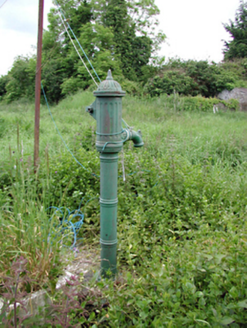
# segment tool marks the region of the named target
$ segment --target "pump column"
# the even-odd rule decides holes
[[[112,77],[111,71],[109,71],[106,80],[102,82],[94,93],[96,97],[95,108],[97,125],[96,136],[96,148],[100,153],[100,233],[101,255],[101,276],[108,276],[108,272],[114,276],[117,271],[117,205],[118,201],[117,196],[118,174],[118,153],[122,150],[123,144],[122,117],[122,98],[125,94],[120,85]]]
[[[140,132],[136,132],[128,129],[122,129],[122,98],[125,94],[118,82],[114,81],[110,69],[106,80],[101,82],[98,88],[94,93],[96,99],[94,103],[86,109],[92,117],[96,119],[97,123],[96,140],[96,148],[100,153],[100,233],[101,255],[101,275],[107,277],[108,272],[114,276],[117,271],[117,260],[116,256],[117,250],[117,205],[118,201],[117,196],[118,172],[118,154],[122,149],[124,141],[133,140],[135,147],[142,147],[143,143]]]
[[[101,153],[100,158],[100,174],[101,178],[100,187],[100,233],[101,255],[101,275],[106,276],[108,271],[115,275],[117,271],[117,205],[118,201],[117,197],[118,169],[118,153],[108,154],[110,153]]]

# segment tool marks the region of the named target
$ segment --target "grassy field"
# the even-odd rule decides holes
[[[141,149],[134,149],[131,141],[124,146],[124,153],[120,154],[119,175],[122,175],[122,157],[127,175],[125,182],[119,177],[118,238],[118,263],[119,275],[116,281],[105,281],[95,282],[101,292],[101,296],[93,297],[94,307],[89,316],[85,314],[86,302],[82,302],[79,309],[72,310],[68,315],[72,324],[80,323],[84,327],[246,327],[247,317],[247,268],[246,264],[247,238],[247,114],[240,112],[222,112],[178,111],[172,96],[153,99],[139,99],[127,96],[123,100],[123,117],[129,125],[142,131],[145,146]],[[85,221],[77,237],[82,237],[85,247],[99,249],[99,206],[97,198],[99,194],[99,179],[90,173],[99,174],[99,155],[94,148],[96,123],[84,110],[94,99],[92,93],[82,92],[68,97],[56,106],[50,107],[53,117],[68,147],[87,170],[77,164],[59,137],[46,106],[41,106],[40,147],[40,166],[37,173],[33,175],[33,145],[34,105],[23,100],[9,104],[0,103],[0,248],[1,252],[0,275],[3,291],[8,276],[14,276],[13,261],[28,260],[27,266],[32,282],[23,283],[22,289],[27,291],[44,288],[50,291],[61,269],[61,258],[67,251],[67,247],[61,247],[61,238],[54,231],[56,217],[50,220],[53,212],[45,210],[51,206],[65,206],[72,210],[80,208],[85,214]],[[102,300],[107,300],[108,306],[102,307]],[[69,238],[62,243],[70,247]]]

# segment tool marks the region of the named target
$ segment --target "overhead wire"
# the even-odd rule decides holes
[[[58,8],[58,14],[63,26],[69,37],[69,38],[73,45],[78,55],[86,69],[89,74],[97,87],[98,87],[98,85],[93,76],[89,70],[85,62],[81,56],[68,30],[68,29],[69,28],[72,34],[77,42],[79,46],[86,58],[98,79],[100,83],[101,81],[91,62],[85,52],[79,41],[75,35],[72,29],[68,23],[68,21],[63,13],[61,8],[56,0],[55,1],[55,2]],[[42,84],[42,90],[48,110],[56,129],[59,135],[65,146],[70,153],[71,155],[79,165],[94,176],[98,178],[101,177],[97,175],[93,173],[92,173],[79,162],[67,145],[60,132],[57,126],[50,109],[46,95]],[[114,143],[115,145],[115,142],[106,142],[103,147],[102,151],[101,152],[103,153],[107,145],[110,144]],[[128,129],[130,127],[122,117],[122,121]],[[122,130],[119,134],[123,132],[124,130],[123,128]],[[127,136],[126,139],[122,141],[124,142],[127,140]],[[124,173],[124,182],[125,180],[125,172]],[[68,28],[66,27],[65,23],[65,21],[68,27]],[[125,171],[124,169],[122,170]]]
[[[61,134],[54,119],[51,111],[50,108],[46,95],[42,82],[41,84],[42,90],[45,100],[48,110],[53,122],[56,129],[58,133],[66,148],[74,159],[83,169],[87,171],[92,175],[95,177],[99,178],[99,176],[94,173],[90,172],[84,165],[80,163],[72,152],[67,145],[67,144]]]
[[[53,218],[56,213],[60,213],[60,216],[62,216],[62,219],[59,225],[60,233],[64,235],[61,241],[68,235],[73,234],[73,243],[71,248],[74,248],[78,239],[77,238],[77,232],[81,227],[83,223],[84,218],[84,214],[80,210],[81,205],[84,198],[83,198],[80,203],[78,210],[71,211],[67,208],[62,207],[60,208],[52,206],[47,209],[54,209],[55,211],[52,216],[50,220]],[[69,29],[74,37],[87,60],[100,83],[101,81],[91,62],[85,52],[79,41],[75,35],[66,18],[59,6],[56,0],[55,1],[58,8],[58,14],[63,26],[69,37],[76,51],[84,66],[94,82],[98,88],[98,84],[88,68],[85,62],[81,56],[68,30]],[[60,132],[55,121],[51,112],[50,108],[43,85],[41,84],[42,90],[47,107],[55,127],[58,133],[66,148],[77,163],[85,170],[95,177],[99,178],[99,176],[94,173],[90,172],[86,167],[79,162],[67,145]],[[123,180],[126,180],[125,176],[124,159],[122,162],[123,176]],[[102,150],[102,154],[109,143],[116,143],[114,142],[106,142]],[[125,124],[126,128],[130,128],[130,127],[122,117],[123,124]],[[76,222],[71,221],[75,218],[80,218],[80,220]],[[87,201],[85,205],[90,201],[99,197],[94,197]],[[66,235],[63,233],[69,229],[69,233]],[[132,175],[138,172],[134,172],[127,175]],[[0,8],[8,1],[6,0],[5,1]],[[127,140],[127,136],[126,139],[122,141],[124,142]],[[124,130],[122,128],[121,134]],[[65,21],[67,25],[66,28]],[[154,187],[157,185],[155,183]],[[65,212],[62,210],[65,209]],[[69,213],[66,215],[64,214]]]
[[[68,29],[69,29],[79,46],[87,60],[95,74],[101,84],[101,80],[98,75],[91,62],[78,39],[74,33],[73,29],[71,27],[68,22],[68,20],[65,16],[62,9],[59,5],[57,1],[55,0],[55,2],[57,6],[60,19],[75,49],[83,64],[87,70],[97,87],[98,87],[98,85],[92,75],[81,56],[70,35]],[[124,123],[127,128],[131,128],[130,127],[122,117],[123,124]],[[68,27],[69,28],[67,29],[67,26],[66,28],[65,21]]]
[[[86,64],[80,54],[75,44],[74,43],[73,39],[72,39],[70,34],[69,33],[67,28],[61,15],[60,10],[58,13],[62,23],[72,43],[78,55],[87,71],[93,80],[96,86],[98,87],[98,83],[95,80],[93,76],[89,70]]]
[[[58,8],[59,15],[62,22],[70,38],[70,40],[72,40],[70,34],[68,33],[68,29],[71,31],[72,34],[74,38],[78,44],[81,50],[86,58],[92,69],[99,81],[100,83],[101,81],[101,80],[98,75],[91,62],[86,53],[81,45],[81,44],[77,38],[68,22],[68,18],[67,20],[61,8],[57,2],[56,0],[55,1]],[[65,27],[65,23],[63,22],[66,22],[68,28]],[[90,75],[92,78],[91,72]],[[62,19],[63,17],[63,21]],[[73,41],[72,42],[73,44]],[[77,52],[78,54],[78,51]],[[85,64],[84,65],[85,67]],[[94,78],[93,79],[94,81]]]
[[[5,0],[2,4],[1,6],[0,4],[0,9],[1,9],[8,0]]]

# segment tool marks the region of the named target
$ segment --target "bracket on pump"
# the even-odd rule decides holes
[[[96,99],[90,106],[86,107],[86,112],[88,112],[96,121]]]

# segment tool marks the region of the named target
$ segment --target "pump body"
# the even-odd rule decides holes
[[[140,148],[143,144],[140,131],[136,132],[130,129],[122,129],[122,98],[125,94],[120,85],[112,77],[111,71],[109,71],[106,80],[100,83],[98,89],[94,93],[96,99],[93,104],[86,109],[89,114],[96,119],[97,123],[96,136],[96,148],[100,154],[100,233],[101,255],[101,275],[106,276],[109,274],[115,275],[117,271],[117,206],[118,200],[117,195],[118,173],[118,154],[122,149],[124,141],[133,140],[135,146]]]

